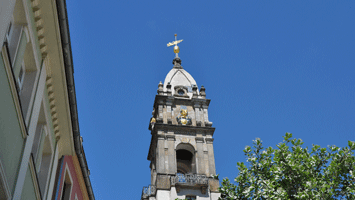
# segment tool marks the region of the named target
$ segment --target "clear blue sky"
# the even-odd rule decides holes
[[[178,33],[178,39],[184,39],[180,46],[180,54],[182,65],[195,79],[199,87],[205,85],[207,98],[211,99],[209,111],[210,120],[216,128],[214,147],[217,173],[222,177],[234,178],[237,174],[236,162],[245,160],[243,149],[257,137],[263,139],[265,147],[274,146],[282,141],[282,136],[287,132],[293,133],[294,137],[303,139],[305,145],[318,144],[324,147],[331,145],[346,146],[348,140],[355,141],[355,1],[219,1],[116,1],[91,1],[67,1],[74,65],[76,90],[81,134],[84,139],[84,146],[91,174],[91,180],[96,199],[140,199],[142,188],[150,183],[150,171],[147,156],[151,137],[148,126],[159,81],[164,81],[166,75],[172,67],[174,55],[172,48],[167,48],[166,44],[174,40],[174,34]]]

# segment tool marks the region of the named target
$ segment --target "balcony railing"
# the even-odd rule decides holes
[[[156,186],[152,185],[147,186],[149,187],[143,187],[142,194],[142,199],[148,198],[150,196],[154,196],[156,192]]]
[[[187,185],[191,186],[198,185],[207,185],[208,183],[208,178],[206,175],[196,174],[183,174],[177,173],[176,176],[171,177],[171,185]]]

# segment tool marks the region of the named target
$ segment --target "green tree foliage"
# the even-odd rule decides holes
[[[301,139],[292,139],[292,133],[286,133],[283,142],[278,144],[276,149],[269,147],[265,149],[262,145],[262,141],[258,138],[253,141],[253,148],[248,146],[244,150],[248,163],[247,167],[242,161],[237,163],[239,173],[235,180],[236,184],[231,183],[227,178],[223,179],[220,189],[222,200],[243,199],[249,200],[270,199],[274,199],[291,200],[295,199],[299,200],[320,199],[324,200],[339,199],[355,199],[355,178],[354,174],[355,162],[354,152],[355,148],[355,142],[349,141],[347,147],[341,148],[334,146],[328,146],[328,148],[322,148],[318,145],[312,145],[312,149],[302,147],[303,143]]]

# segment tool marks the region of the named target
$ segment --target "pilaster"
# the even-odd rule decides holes
[[[168,169],[166,170],[168,174],[175,174],[177,170],[176,167],[176,158],[175,153],[176,155],[174,148],[175,138],[175,134],[174,136],[172,132],[172,134],[166,135],[167,141],[168,152],[167,158],[168,156]]]
[[[214,152],[213,147],[213,143],[214,139],[212,138],[207,138],[205,139],[206,141],[208,151],[208,155],[209,161],[208,160],[209,170],[210,173],[215,175],[216,174],[215,165]]]
[[[158,174],[161,173],[165,173],[165,147],[164,149],[165,141],[165,134],[161,133],[161,131],[159,131],[157,135],[157,139],[156,156],[156,170]]]
[[[172,124],[172,100],[170,99],[169,98],[166,102],[166,108],[167,122],[168,124]]]
[[[195,140],[196,140],[197,152],[197,157],[196,155],[197,161],[197,173],[200,174],[205,174],[204,156],[203,148],[203,144],[204,142],[203,137],[196,137]]]
[[[196,122],[196,126],[201,126],[201,122],[200,111],[200,104],[196,103],[194,104],[195,116]]]

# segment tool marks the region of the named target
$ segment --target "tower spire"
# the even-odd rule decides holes
[[[184,40],[177,40],[177,36],[175,33],[175,41],[168,43],[167,46],[174,46],[174,52],[176,56],[173,61],[174,65],[165,78],[164,84],[160,82],[158,86],[158,93],[155,98],[152,115],[149,122],[149,129],[152,136],[147,158],[150,162],[151,184],[147,187],[143,187],[141,200],[147,200],[152,199],[159,200],[174,199],[178,198],[183,199],[199,200],[203,199],[216,200],[220,198],[219,187],[219,181],[216,175],[213,141],[213,137],[215,129],[209,119],[208,109],[210,103],[210,99],[206,99],[205,89],[202,85],[199,92],[198,90],[197,83],[191,75],[182,68],[180,58],[178,57],[179,49],[178,44]]]
[[[177,34],[174,34],[175,38],[175,41],[171,42],[168,43],[167,46],[168,47],[175,45],[174,48],[174,52],[176,56],[175,57],[175,58],[179,58],[178,55],[179,51],[179,47],[176,45],[179,43],[183,41],[184,40],[177,40]]]

